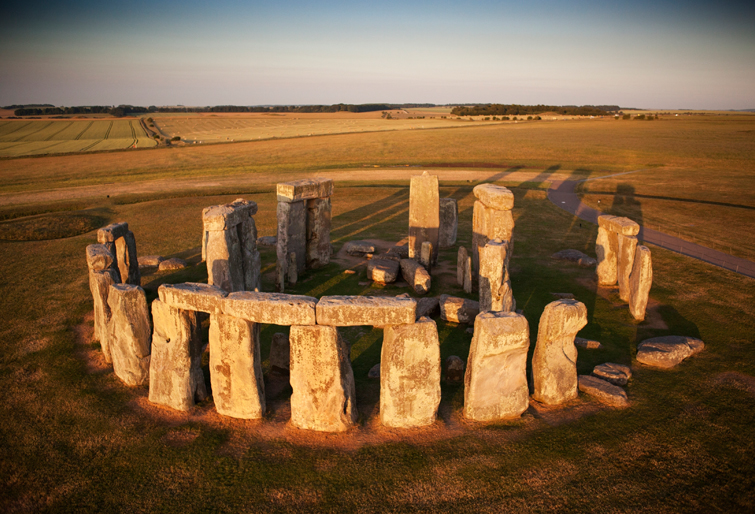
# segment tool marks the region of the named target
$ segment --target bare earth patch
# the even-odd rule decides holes
[[[729,372],[719,373],[712,381],[714,385],[732,387],[743,391],[755,397],[755,377],[738,372],[731,371]]]

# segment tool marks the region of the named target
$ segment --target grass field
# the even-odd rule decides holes
[[[0,157],[15,157],[37,155],[125,149],[134,147],[143,148],[156,146],[156,142],[148,137],[137,119],[89,120],[0,120]]]
[[[593,270],[549,259],[552,252],[573,247],[594,256],[595,228],[550,204],[543,189],[552,178],[591,178],[640,169],[651,170],[585,183],[584,201],[599,198],[612,209],[649,222],[671,216],[680,222],[710,225],[709,237],[735,239],[752,220],[751,210],[720,204],[753,205],[752,117],[719,116],[637,122],[604,120],[469,126],[457,129],[364,133],[134,152],[10,159],[0,162],[0,232],[0,306],[7,320],[0,329],[0,384],[7,398],[0,405],[0,509],[4,511],[228,512],[405,511],[491,512],[522,511],[742,512],[755,510],[755,281],[652,246],[654,279],[647,323],[636,324],[615,292],[597,291]],[[270,410],[262,423],[220,418],[208,400],[186,415],[149,405],[146,387],[127,388],[117,380],[90,338],[92,323],[84,248],[96,239],[92,226],[124,220],[136,234],[139,255],[183,256],[192,264],[185,271],[144,273],[143,286],[152,300],[160,283],[207,280],[200,258],[201,208],[243,196],[258,202],[258,235],[275,235],[275,182],[318,174],[336,176],[332,235],[336,249],[350,239],[400,240],[407,232],[408,176],[418,170],[405,167],[434,164],[441,177],[441,195],[458,198],[460,215],[459,244],[471,244],[472,188],[478,181],[494,181],[514,187],[516,248],[511,265],[513,293],[530,324],[532,352],[540,315],[554,292],[571,292],[587,306],[589,323],[579,334],[603,342],[603,351],[579,350],[578,371],[585,374],[602,361],[632,364],[635,373],[627,389],[631,408],[608,410],[584,395],[560,410],[533,405],[518,421],[478,425],[462,420],[463,387],[443,385],[439,421],[427,430],[385,430],[376,422],[379,385],[365,376],[379,358],[383,331],[369,327],[346,328],[357,385],[358,429],[343,435],[319,435],[288,428],[290,386],[269,375],[265,380]],[[305,275],[291,292],[311,295],[404,293],[407,289],[366,285],[364,266],[338,262]],[[667,372],[645,368],[633,360],[639,340],[662,334],[690,335],[705,340],[705,351]],[[438,321],[442,358],[454,354],[466,359],[471,339],[465,327]],[[430,294],[464,294],[455,283],[455,248],[442,251]],[[273,290],[274,249],[262,249],[263,290]],[[266,360],[272,335],[283,327],[264,326],[261,353]]]

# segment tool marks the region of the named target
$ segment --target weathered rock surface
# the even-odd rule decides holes
[[[304,179],[283,183],[277,184],[277,202],[290,203],[305,200],[330,197],[333,192],[333,179],[319,178]]]
[[[138,257],[138,263],[140,267],[151,268],[155,268],[159,267],[160,263],[166,259],[164,257],[157,255],[150,255],[148,256],[142,256]]]
[[[159,271],[175,270],[179,269],[183,269],[188,267],[188,263],[184,260],[179,258],[172,258],[168,259],[165,259],[160,262],[158,266]]]
[[[104,244],[91,244],[86,247],[86,254],[87,264],[90,271],[100,271],[111,268],[115,261],[115,257]]]
[[[260,324],[221,314],[212,314],[210,323],[209,340],[210,361],[209,365],[213,398],[217,412],[222,415],[243,419],[259,419],[264,415],[266,408],[264,382],[261,366],[260,345]]]
[[[396,255],[399,259],[409,258],[409,252],[408,245],[404,244],[405,245],[397,245],[392,247],[388,250],[387,254]]]
[[[592,373],[593,375],[614,385],[621,386],[625,386],[632,375],[631,369],[629,366],[612,363],[605,363],[595,367]]]
[[[131,231],[127,231],[123,237],[115,240],[115,251],[116,261],[121,279],[123,283],[135,285],[140,285],[140,275],[137,252],[136,243],[134,235]]]
[[[308,268],[319,268],[328,264],[330,260],[331,202],[330,198],[323,198],[311,199],[307,201],[307,221],[306,264]]]
[[[367,277],[372,281],[385,284],[395,282],[398,277],[400,266],[398,261],[390,258],[376,257],[367,264]]]
[[[151,332],[148,310],[145,293],[141,287],[128,284],[116,284],[109,287],[108,302],[111,313],[111,317],[108,326],[108,338],[115,375],[126,384],[130,386],[140,385],[146,382],[149,376]]]
[[[479,273],[479,254],[481,250],[490,240],[498,239],[509,242],[509,254],[512,250],[514,222],[513,216],[511,210],[497,210],[486,206],[479,200],[475,202],[473,210],[473,229],[472,248],[473,270]]]
[[[416,315],[416,320],[426,316],[431,317],[439,313],[439,297],[425,297],[417,300]]]
[[[629,310],[634,319],[642,321],[645,317],[649,294],[652,284],[653,275],[651,253],[649,248],[639,244],[636,248],[633,266],[629,281]]]
[[[420,251],[419,262],[429,273],[434,262],[433,257],[434,252],[432,243],[428,241],[422,242]]]
[[[204,208],[202,213],[203,225],[205,231],[220,231],[229,230],[235,227],[241,223],[246,219],[256,214],[258,209],[256,202],[245,200],[240,198],[229,204],[217,205]]]
[[[609,286],[616,284],[618,277],[618,235],[600,224],[596,241],[596,247],[597,262],[596,273],[598,277],[598,282],[600,285]],[[599,216],[599,223],[603,217]]]
[[[292,326],[290,331],[291,357],[290,383],[293,390],[291,397],[291,424],[297,428],[331,432],[339,432],[347,430],[355,424],[357,418],[355,384],[349,356],[349,350],[344,340],[340,338],[335,327],[327,326]]]
[[[116,269],[104,269],[100,271],[89,271],[89,280],[90,290],[93,296],[94,312],[94,338],[100,342],[104,358],[107,363],[111,363],[112,361],[108,331],[108,326],[111,316],[111,312],[108,302],[108,298],[110,286],[119,283]]]
[[[594,397],[601,402],[616,407],[624,407],[628,406],[628,399],[625,391],[621,388],[597,377],[586,375],[580,375],[578,378],[578,384],[579,390],[589,395]]]
[[[451,247],[456,243],[458,227],[458,209],[457,200],[453,198],[441,198],[439,201],[439,210],[440,222],[439,239],[438,243],[441,248],[447,248]]]
[[[594,350],[602,349],[603,346],[600,342],[579,337],[576,337],[574,343],[577,347],[585,349]]]
[[[644,340],[638,345],[637,360],[643,364],[655,367],[667,369],[675,366],[685,359],[703,350],[705,345],[702,340],[690,337],[682,336],[662,336]]]
[[[557,260],[563,260],[577,263],[580,267],[591,267],[596,265],[597,261],[580,251],[573,249],[565,249],[551,255],[551,258]]]
[[[607,228],[607,229],[620,235],[629,236],[638,236],[640,225],[628,218],[610,215],[601,215],[599,218],[599,225]]]
[[[636,249],[638,242],[636,236],[628,236],[618,235],[618,253],[617,276],[618,281],[620,298],[625,302],[629,302],[630,298],[630,277],[633,266]]]
[[[359,240],[350,241],[345,243],[343,248],[346,253],[353,256],[362,256],[366,254],[375,252],[375,246],[371,243],[364,241]]]
[[[263,236],[257,238],[257,245],[260,246],[264,246],[273,247],[277,245],[277,237],[275,236]]]
[[[440,295],[439,300],[441,317],[443,320],[458,323],[472,323],[479,312],[479,302],[467,299],[445,295]]]
[[[289,336],[284,333],[275,333],[272,338],[272,340],[269,355],[269,362],[272,370],[281,373],[288,374],[290,369],[290,345]]]
[[[198,402],[207,398],[207,391],[201,366],[202,346],[200,326],[196,312],[173,308],[157,299],[152,304],[152,309],[154,329],[152,339],[149,375],[149,401],[181,411],[188,411]]]
[[[514,311],[513,296],[506,268],[508,245],[500,240],[496,239],[487,243],[482,249],[480,254],[479,299],[481,312],[490,311],[504,311],[509,312]]]
[[[276,252],[279,277],[284,281],[287,276],[288,255],[292,252],[296,253],[297,273],[305,272],[306,256],[306,225],[307,215],[306,202],[298,201],[291,203],[279,201],[277,205],[277,243]],[[279,291],[283,292],[284,283],[278,283]]]
[[[238,292],[229,294],[222,304],[222,309],[224,314],[258,323],[280,325],[314,325],[316,321],[315,307],[318,302],[316,298],[306,296],[277,293],[251,292]]]
[[[423,242],[428,241],[432,244],[433,252],[432,262],[437,262],[440,223],[438,177],[429,174],[425,171],[422,175],[412,176],[410,182],[409,221],[409,259],[419,259],[421,254],[421,246]]]
[[[244,290],[251,291],[259,290],[261,278],[261,258],[257,248],[257,232],[255,220],[250,216],[246,216],[237,227],[239,234],[239,239],[241,248],[242,266],[242,272],[244,284]]]
[[[216,286],[202,283],[181,283],[179,284],[163,284],[159,286],[158,291],[159,299],[167,305],[171,306],[178,309],[199,311],[209,313],[218,313],[222,311],[222,300],[228,295],[225,291]]]
[[[416,300],[409,298],[356,296],[323,296],[317,304],[317,324],[332,326],[358,326],[362,325],[383,326],[390,325],[411,324],[415,323]]]
[[[124,237],[129,230],[128,223],[124,222],[111,224],[98,230],[97,235],[98,243],[110,243],[114,242],[118,239]]]
[[[429,273],[423,266],[413,259],[401,259],[400,264],[402,277],[414,290],[418,294],[426,294],[431,287],[431,278]]]
[[[474,334],[471,345],[465,379],[464,417],[481,422],[520,416],[529,407],[529,394],[526,373],[526,364],[529,345],[529,328],[525,316],[510,312],[486,312],[476,316]]]
[[[295,285],[298,281],[298,272],[297,257],[295,252],[291,252],[288,254],[287,265],[287,281],[289,285]]]
[[[380,419],[382,424],[389,427],[409,428],[429,425],[434,423],[441,397],[441,369],[438,333],[435,322],[426,317],[411,325],[393,325],[385,328],[381,354],[380,383]]]
[[[540,319],[537,342],[532,361],[532,367],[534,387],[534,399],[548,405],[557,405],[568,401],[577,397],[577,372],[576,368],[577,350],[574,344],[576,333],[587,324],[587,310],[584,304],[575,300],[558,300],[547,305]]]
[[[512,210],[514,205],[514,195],[508,188],[489,183],[484,184],[480,184],[474,187],[473,192],[474,196],[487,207],[492,209],[501,211]]]
[[[445,360],[444,367],[444,373],[446,382],[452,384],[459,384],[463,382],[464,378],[465,365],[463,360],[459,356],[452,355]]]
[[[206,253],[205,257],[208,274],[208,283],[219,287],[228,292],[244,290],[244,284],[243,265],[241,249],[241,243],[237,232],[234,228],[226,230],[212,230],[206,232]]]

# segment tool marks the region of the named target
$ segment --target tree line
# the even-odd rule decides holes
[[[475,105],[452,108],[451,115],[466,116],[521,115],[526,115],[541,114],[547,112],[554,112],[558,114],[569,115],[579,115],[583,116],[594,115],[605,115],[610,113],[619,111],[620,107],[616,105],[609,105],[593,106],[589,105],[581,106],[559,106],[537,105],[499,104],[479,104]]]

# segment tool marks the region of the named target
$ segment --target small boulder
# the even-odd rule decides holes
[[[355,241],[350,241],[345,244],[343,248],[346,253],[353,256],[362,256],[366,254],[370,254],[375,252],[375,246],[369,242],[357,240]]]
[[[624,407],[628,406],[628,399],[625,391],[619,387],[611,384],[604,380],[588,375],[580,375],[578,378],[578,386],[580,391],[594,397],[601,402],[616,407]]]
[[[682,336],[662,336],[644,340],[638,345],[637,360],[643,364],[655,367],[667,369],[675,366],[685,359],[703,350],[705,345],[702,340],[690,337]]]
[[[185,260],[178,258],[170,258],[172,259],[167,259],[160,262],[158,267],[159,271],[176,270],[185,268],[189,265]]]
[[[266,246],[273,247],[277,246],[277,237],[275,236],[263,236],[257,238],[256,243],[259,246]]]
[[[395,282],[398,277],[400,268],[399,261],[380,257],[376,257],[367,264],[367,277],[373,281],[384,284]]]
[[[460,357],[453,355],[447,358],[444,363],[444,373],[446,382],[452,384],[458,384],[462,383],[464,379],[465,363]]]
[[[551,258],[557,260],[563,260],[577,263],[579,266],[588,268],[595,266],[597,262],[596,259],[590,257],[580,251],[573,249],[565,249],[551,255]]]
[[[578,348],[593,350],[598,350],[603,348],[603,346],[600,342],[579,337],[576,337],[574,343]]]
[[[138,263],[140,267],[146,267],[144,268],[153,267],[158,267],[165,260],[164,257],[157,255],[151,255],[147,256],[142,256],[138,257]]]
[[[380,363],[377,364],[376,364],[369,370],[368,374],[368,378],[373,379],[380,379]]]
[[[632,375],[631,369],[629,366],[612,363],[605,363],[595,367],[592,373],[593,375],[614,385],[621,386],[625,386]]]

